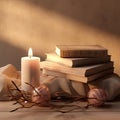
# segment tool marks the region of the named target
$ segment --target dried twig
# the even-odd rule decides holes
[[[41,96],[39,93],[35,88],[35,87],[30,84],[26,82],[25,83],[30,86],[31,86],[33,90],[37,93],[37,95]]]
[[[28,94],[30,93],[26,93],[26,92],[19,89],[16,84],[12,81],[12,82],[16,89],[13,89],[19,92],[20,93],[18,98],[17,94],[16,96],[12,94],[12,90],[8,88],[9,90],[10,95],[12,98],[12,99],[16,101],[14,104],[14,105],[18,103],[20,106],[10,111],[11,112],[13,112],[19,109],[24,108],[30,108],[34,106],[46,106],[52,108],[50,109],[55,109],[55,111],[63,113],[65,113],[73,111],[77,109],[85,109],[89,107],[89,106],[88,102],[87,105],[82,107],[79,105],[72,105],[68,104],[76,101],[81,101],[86,100],[89,98],[84,98],[84,100],[82,96],[72,96],[68,94],[68,95],[66,94],[64,95],[61,93],[56,92],[55,94],[56,98],[59,97],[59,99],[51,99],[51,101],[45,104],[37,103],[33,102],[28,99]],[[33,90],[37,93],[37,95],[41,96],[37,90],[36,91],[35,87],[28,83],[25,83],[31,86]],[[66,104],[57,104],[56,106],[56,103],[62,103],[61,102]],[[66,107],[68,107],[72,109],[67,109]],[[64,109],[66,108],[66,110]]]
[[[24,101],[28,101],[30,100],[26,97],[28,96],[25,96],[22,92],[17,86],[14,82],[13,80],[12,82],[16,89],[20,94]]]

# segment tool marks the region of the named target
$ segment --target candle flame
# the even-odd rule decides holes
[[[28,56],[31,58],[33,55],[33,53],[32,48],[29,48],[28,52]]]
[[[60,57],[60,49],[56,47],[56,52]]]

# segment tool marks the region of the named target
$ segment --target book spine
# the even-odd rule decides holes
[[[115,68],[110,68],[112,69],[105,70],[101,72],[91,75],[87,77],[82,77],[81,75],[81,77],[76,75],[68,74],[66,74],[66,78],[72,80],[79,81],[80,82],[87,83],[94,80],[104,77],[105,75],[112,74],[114,69]]]
[[[109,56],[111,55],[108,55],[104,57],[88,58],[80,60],[72,60],[72,62],[71,66],[69,65],[71,67],[79,67],[83,66],[92,65],[103,63],[110,62],[111,57]]]
[[[51,61],[52,62],[59,63],[59,64],[71,67],[78,67],[82,66],[91,65],[102,63],[109,62],[111,58],[111,56],[109,55],[102,57],[88,58],[62,58],[57,55],[53,54],[47,54],[46,62],[47,61]]]
[[[92,75],[87,77],[80,76],[71,74],[67,74],[56,71],[55,71],[48,69],[44,68],[46,69],[43,69],[43,74],[52,76],[61,77],[71,80],[80,82],[84,83],[88,83],[89,82],[97,79],[109,74],[109,75],[113,73],[114,68],[113,68],[106,70],[103,71]]]
[[[91,66],[87,67],[84,67],[86,66],[82,67],[74,68],[64,66],[53,62],[44,61],[42,62],[41,63],[41,68],[46,68],[51,70],[60,72],[68,74],[71,74],[81,76],[88,76],[102,71],[113,67],[113,62],[109,62],[104,64],[98,65],[96,67],[96,64],[93,68],[93,66],[89,67]]]
[[[74,58],[83,57],[95,57],[106,56],[107,54],[107,50],[60,50],[60,57],[67,58],[71,58],[76,57]]]
[[[87,77],[88,79],[87,83],[88,82],[95,80],[99,78],[101,78],[107,75],[113,74],[114,68],[110,68],[112,69],[105,70],[96,74],[94,74],[90,76]]]

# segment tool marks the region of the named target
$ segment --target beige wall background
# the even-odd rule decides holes
[[[119,13],[120,9],[119,4],[120,6],[120,1],[116,0],[76,0],[0,0],[0,67],[10,63],[16,66],[20,71],[20,60],[22,56],[26,56],[28,48],[31,47],[33,48],[34,55],[41,57],[41,61],[45,59],[45,53],[48,52],[54,51],[56,43],[57,44],[88,45],[99,44],[108,49],[108,53],[112,55],[112,61],[114,61],[115,71],[117,73],[120,75],[120,15]]]

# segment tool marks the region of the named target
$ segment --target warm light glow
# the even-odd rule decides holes
[[[33,55],[33,53],[32,48],[29,48],[28,52],[28,56],[31,58]]]
[[[60,57],[60,49],[56,47],[56,52]]]

